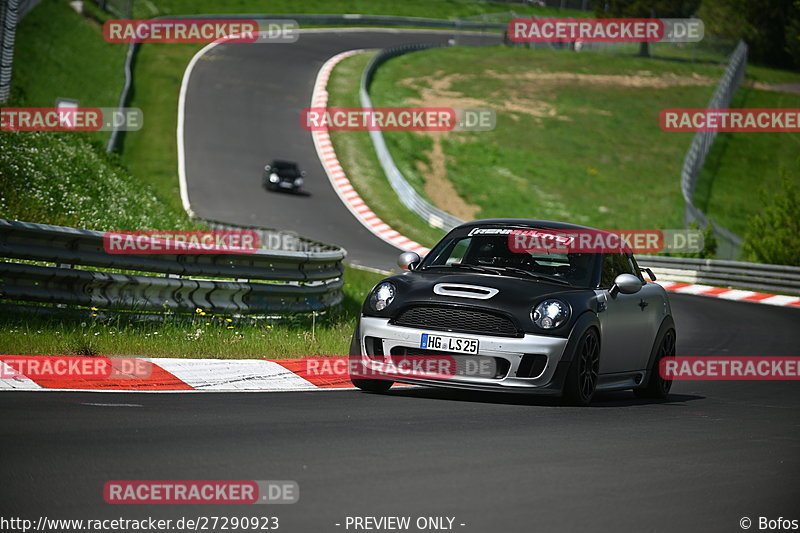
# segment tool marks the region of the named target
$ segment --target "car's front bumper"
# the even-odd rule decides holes
[[[353,378],[382,379],[405,383],[494,391],[523,392],[545,394],[557,394],[561,392],[569,361],[564,358],[568,340],[564,338],[530,334],[518,338],[452,333],[390,325],[388,318],[361,317],[358,329],[359,355],[351,355],[351,373]],[[416,372],[412,374],[387,372],[385,362],[396,352],[408,348],[419,354],[421,337],[423,333],[465,337],[479,340],[478,356],[495,358],[504,372],[499,375],[489,377],[473,375],[455,375],[443,377]],[[535,375],[520,377],[526,373],[521,367],[525,356],[546,357],[543,369]],[[462,359],[476,356],[452,354]],[[429,352],[436,355],[442,352]],[[375,350],[377,341],[379,349]],[[370,336],[369,342],[364,341]]]

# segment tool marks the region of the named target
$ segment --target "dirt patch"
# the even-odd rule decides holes
[[[569,121],[570,117],[559,114],[557,108],[551,101],[559,88],[565,85],[614,86],[636,88],[665,88],[677,86],[704,86],[718,83],[717,79],[696,74],[681,76],[670,73],[655,76],[650,70],[623,75],[586,74],[567,72],[549,72],[535,70],[517,73],[484,72],[479,75],[449,74],[439,70],[430,76],[422,78],[407,78],[399,81],[398,85],[415,90],[420,97],[408,100],[409,105],[425,107],[476,108],[490,108],[498,112],[506,112],[514,120],[519,121],[524,114],[533,118],[533,123],[540,124],[542,118]],[[447,158],[443,148],[443,139],[452,134],[448,132],[425,132],[432,140],[432,149],[426,154],[430,165],[417,160],[417,169],[425,178],[424,191],[436,206],[464,220],[473,220],[480,210],[479,206],[468,202],[460,197],[447,175]],[[455,84],[486,76],[492,77],[505,82],[504,89],[491,95],[490,100],[469,96],[453,88]],[[590,108],[579,108],[577,112],[609,115],[607,110]],[[523,85],[525,91],[516,91]]]
[[[442,133],[430,133],[433,145],[431,151],[427,154],[430,165],[426,165],[423,161],[417,160],[417,168],[425,178],[424,191],[437,207],[463,220],[467,221],[475,219],[476,215],[480,210],[480,206],[469,203],[459,196],[454,186],[447,176],[447,159],[442,146]]]
[[[520,73],[508,74],[503,74],[495,72],[486,73],[505,81],[517,81],[522,80],[534,82],[538,85],[547,85],[576,84],[612,86],[638,88],[667,88],[677,86],[699,86],[714,85],[718,83],[718,79],[700,75],[695,73],[689,76],[682,76],[672,73],[667,73],[656,75],[649,71],[638,71],[633,74],[615,75],[575,73],[571,72],[547,72],[539,70],[533,70]]]
[[[747,80],[743,82],[743,86],[756,89],[777,92],[781,92],[793,94],[800,94],[800,83],[773,84],[769,84],[761,82],[755,82],[751,80]]]

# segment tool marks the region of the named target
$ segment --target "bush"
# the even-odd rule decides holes
[[[177,212],[169,207],[146,185],[135,180],[118,162],[116,156],[108,156],[100,146],[88,142],[84,136],[74,132],[57,133],[29,132],[3,132],[0,136],[0,218],[101,230],[166,230],[195,229],[196,225],[181,211]]]
[[[751,218],[748,231],[745,237],[744,255],[747,260],[764,263],[800,266],[800,195],[796,185],[792,183],[784,173],[779,191],[766,199],[763,210]]]

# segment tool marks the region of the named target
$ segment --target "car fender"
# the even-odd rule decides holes
[[[646,369],[646,374],[640,385],[645,388],[648,384],[653,371],[653,367],[654,361],[657,355],[657,351],[666,332],[671,329],[675,330],[674,320],[671,315],[667,315],[663,320],[654,339]],[[677,331],[676,333],[676,339],[677,337]]]
[[[587,310],[578,317],[573,326],[568,337],[568,341],[561,358],[558,363],[550,384],[551,387],[563,390],[564,385],[571,364],[575,356],[581,336],[590,328],[594,327],[598,331],[598,335],[602,346],[602,337],[600,333],[600,326],[598,318],[594,311]]]

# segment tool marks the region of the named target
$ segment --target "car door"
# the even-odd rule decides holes
[[[601,335],[600,374],[624,373],[646,369],[655,333],[654,328],[655,317],[659,312],[657,287],[647,285],[634,265],[630,254],[604,254],[601,276],[601,287],[598,291],[598,298],[604,302],[604,310],[598,313]],[[616,276],[623,273],[633,274],[642,281],[642,289],[634,294],[617,294],[612,298],[609,291]]]

